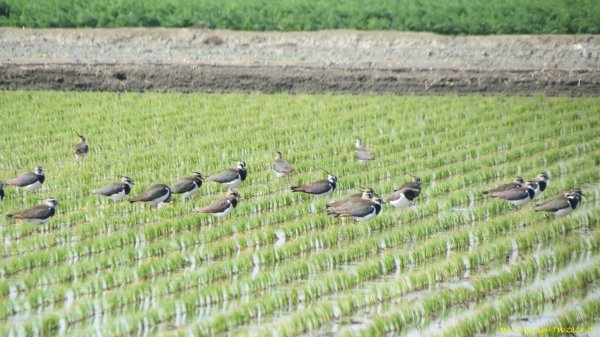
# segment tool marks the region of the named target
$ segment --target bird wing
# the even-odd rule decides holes
[[[299,191],[312,194],[321,194],[326,192],[330,190],[331,186],[329,181],[326,179],[322,179],[324,180],[319,180],[308,184],[292,187],[293,192],[294,191]]]
[[[8,214],[8,216],[18,219],[45,219],[54,214],[55,209],[43,204],[42,205],[38,205],[24,210]]]
[[[21,187],[27,186],[32,184],[38,180],[38,176],[34,173],[33,172],[29,172],[21,175],[15,178],[7,180],[5,184]]]
[[[365,148],[361,148],[356,150],[356,158],[359,160],[374,160],[375,158],[369,150]]]
[[[341,200],[330,203],[329,203],[325,206],[328,208],[336,208],[340,207],[344,205],[352,199],[356,198],[361,199],[362,197],[362,192],[361,194],[357,194],[351,195],[351,196]]]
[[[279,159],[275,161],[272,167],[273,170],[280,173],[289,173],[293,172],[293,168],[292,167],[288,162],[282,159]]]
[[[491,197],[497,197],[502,199],[511,201],[514,200],[519,200],[524,199],[529,197],[529,194],[526,188],[514,188],[507,190],[490,193]]]
[[[213,202],[209,205],[201,208],[197,210],[198,212],[203,213],[220,213],[226,210],[230,206],[231,202],[229,199],[225,198],[221,199],[220,199]]]
[[[165,185],[161,184],[157,184],[150,186],[145,192],[138,196],[128,199],[132,202],[137,201],[151,201],[157,199],[162,196],[167,192],[169,188]],[[167,200],[164,201],[168,201],[168,198]]]
[[[178,194],[188,192],[194,189],[196,185],[194,183],[194,178],[192,177],[185,177],[175,182],[171,187],[172,194],[173,193]]]
[[[504,184],[497,187],[483,192],[485,194],[493,194],[497,192],[501,192],[518,188],[522,186],[520,183],[513,183]]]
[[[110,196],[115,194],[121,192],[122,189],[124,189],[123,183],[113,183],[99,189],[95,189],[90,191],[91,193],[106,196]]]
[[[231,168],[219,174],[213,175],[206,178],[207,181],[213,181],[219,183],[226,183],[234,180],[241,176],[240,175],[236,169]]]
[[[561,195],[545,202],[541,204],[535,205],[534,208],[535,211],[548,211],[555,212],[559,210],[567,208],[571,206],[569,202],[565,196]]]
[[[85,143],[79,143],[77,144],[76,144],[74,152],[78,154],[83,154],[88,152],[89,148],[89,146]]]
[[[342,216],[359,217],[365,216],[371,212],[374,206],[372,201],[364,199],[350,199],[342,205],[334,208],[330,208],[330,211],[334,213]]]

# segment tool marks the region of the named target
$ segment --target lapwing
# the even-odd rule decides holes
[[[151,205],[156,207],[160,204],[164,202],[171,202],[171,189],[167,185],[161,184],[155,184],[151,186],[144,192],[140,195],[127,200],[131,203],[138,202],[147,202]]]
[[[534,188],[535,192],[536,197],[537,196],[546,189],[548,185],[548,181],[550,180],[548,173],[544,172],[539,174],[535,177],[535,178],[528,181],[529,183],[533,183],[537,184],[537,188]]]
[[[349,197],[345,199],[326,204],[326,208],[332,208],[339,207],[350,201],[352,200],[350,199],[364,199],[369,200],[375,195],[377,195],[373,189],[369,187],[364,187],[362,193],[352,195]]]
[[[203,180],[201,173],[197,172],[193,172],[192,175],[181,178],[170,187],[173,194],[182,194],[183,200],[186,201],[198,191],[202,184]]]
[[[236,207],[238,203],[238,199],[240,196],[238,192],[233,190],[229,190],[224,198],[217,200],[213,202],[209,205],[201,208],[196,208],[194,211],[198,213],[203,213],[210,214],[218,218],[222,218],[232,212]]]
[[[363,162],[368,161],[375,160],[375,156],[370,152],[370,150],[363,146],[360,139],[357,139],[355,143],[355,151],[356,149],[355,157],[359,162]]]
[[[403,208],[412,206],[414,203],[414,199],[418,197],[420,193],[419,189],[408,187],[404,187],[394,191],[390,197],[385,201],[388,203],[397,208]]]
[[[524,179],[522,177],[518,176],[516,177],[515,177],[514,181],[510,183],[501,185],[495,188],[481,192],[484,194],[491,194],[496,192],[500,192],[510,190],[516,188],[522,187],[525,183]]]
[[[134,184],[130,178],[126,176],[122,176],[121,182],[116,182],[108,185],[99,189],[95,189],[90,191],[90,193],[105,196],[109,198],[114,201],[118,201],[122,199],[131,192],[132,186]]]
[[[288,176],[292,174],[294,170],[292,166],[286,161],[282,159],[282,155],[280,151],[276,151],[275,161],[272,166],[272,169],[278,177]]]
[[[318,180],[310,183],[298,186],[292,186],[291,189],[294,192],[301,192],[321,196],[325,196],[330,194],[336,189],[337,177],[333,175],[329,174],[328,175],[327,179]]]
[[[238,161],[236,168],[231,168],[219,174],[207,177],[205,181],[211,181],[219,183],[229,188],[233,188],[238,186],[246,179],[247,175],[246,163],[243,161]]]
[[[36,206],[20,211],[9,214],[7,214],[8,217],[27,222],[34,224],[43,224],[49,221],[55,214],[55,209],[59,202],[55,199],[51,198],[45,201],[45,203]]]
[[[35,171],[26,173],[21,175],[17,177],[6,181],[6,185],[10,185],[15,186],[22,188],[27,191],[33,191],[41,187],[45,180],[45,174],[41,166],[36,166]]]
[[[5,193],[3,189],[4,185],[4,183],[2,182],[0,182],[0,201],[1,203],[4,199]]]
[[[357,221],[368,221],[381,213],[383,201],[380,197],[374,196],[369,200],[360,198],[354,198],[338,207],[331,207],[327,209],[327,214],[336,217],[349,217]]]
[[[89,147],[86,141],[85,137],[78,133],[75,133],[79,136],[80,140],[79,143],[75,145],[74,152],[76,156],[81,158],[87,155],[89,151]]]
[[[491,196],[497,198],[503,199],[508,201],[512,204],[517,207],[522,206],[530,202],[535,196],[535,192],[534,188],[530,185],[525,185],[521,187],[515,187],[511,189],[500,191],[492,192],[488,194]]]
[[[572,213],[576,209],[578,205],[581,201],[584,194],[580,189],[576,188],[568,192],[560,195],[541,204],[536,205],[532,208],[537,212],[538,211],[551,212],[557,217],[568,215]]]

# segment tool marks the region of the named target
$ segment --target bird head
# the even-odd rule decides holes
[[[280,151],[276,151],[276,154],[275,159],[277,160],[282,159],[282,155]]]
[[[76,133],[80,138],[81,142],[85,142],[86,140],[84,136],[76,132]]]
[[[135,185],[134,184],[132,181],[130,177],[126,176],[122,176],[121,182],[126,183],[131,185]]]
[[[39,175],[43,173],[43,170],[41,166],[36,166],[35,171],[34,170],[35,174]]]
[[[48,198],[50,199],[46,199],[45,202],[46,205],[53,208],[57,206],[58,205],[58,201],[57,200],[53,198]]]
[[[550,180],[549,174],[547,172],[543,172],[539,174],[538,174],[536,178],[542,181],[545,181]]]

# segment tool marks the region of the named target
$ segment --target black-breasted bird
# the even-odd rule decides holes
[[[173,194],[182,194],[184,201],[186,201],[197,192],[202,185],[203,179],[201,173],[197,172],[193,172],[190,176],[182,177],[170,187]]]
[[[233,190],[229,190],[224,198],[217,200],[206,206],[201,208],[196,208],[194,211],[198,213],[203,213],[210,214],[218,218],[224,217],[232,212],[236,207],[238,203],[238,199],[240,196],[238,192]]]
[[[276,151],[275,161],[272,166],[272,169],[278,177],[288,176],[292,174],[294,170],[292,166],[286,161],[282,159],[282,155],[280,151]]]
[[[339,207],[349,202],[353,199],[361,199],[370,200],[374,195],[376,196],[377,195],[373,189],[369,187],[365,187],[364,189],[363,187],[363,192],[358,194],[354,194],[345,199],[326,204],[326,208],[332,208]]]
[[[170,188],[166,185],[162,184],[155,184],[150,186],[147,190],[140,195],[128,199],[129,203],[140,202],[148,202],[153,206],[157,206],[164,202],[170,202],[172,193]]]
[[[375,156],[371,153],[369,149],[363,146],[360,139],[357,139],[355,143],[355,148],[356,152],[355,154],[355,158],[360,162],[375,160]]]
[[[210,176],[206,178],[206,181],[211,181],[219,183],[229,188],[233,188],[239,186],[241,182],[245,180],[247,176],[247,172],[246,163],[243,161],[238,161],[236,167],[228,169],[222,173]]]
[[[420,193],[420,189],[417,189],[409,187],[404,187],[394,190],[393,194],[385,201],[388,203],[397,208],[402,208],[412,206],[414,203],[414,199],[418,197]]]
[[[360,198],[354,198],[337,207],[331,207],[327,209],[327,214],[336,217],[349,217],[357,221],[368,221],[381,213],[383,201],[380,197],[374,196],[369,200]]]
[[[7,214],[8,217],[27,222],[34,224],[43,224],[49,221],[55,214],[55,209],[58,204],[57,199],[49,198],[42,204],[13,213]]]
[[[501,185],[495,188],[481,192],[484,194],[492,194],[492,193],[505,191],[516,188],[521,187],[525,184],[525,182],[523,178],[519,176],[515,177],[514,181],[510,183]]]
[[[122,176],[121,182],[116,182],[103,187],[99,189],[95,189],[90,191],[90,193],[105,196],[109,198],[114,201],[118,201],[122,199],[129,194],[134,184],[130,178],[126,176]]]
[[[17,177],[12,179],[6,180],[6,185],[10,185],[22,188],[27,191],[33,191],[41,187],[45,180],[45,174],[41,166],[36,166],[34,172],[25,173]]]
[[[566,193],[562,194],[543,203],[534,206],[533,209],[536,211],[552,212],[556,217],[564,216],[572,213],[577,207],[579,203],[581,203],[584,194],[579,188],[575,188],[570,191]]]
[[[534,188],[535,192],[536,197],[537,196],[547,188],[550,178],[548,174],[549,173],[544,172],[539,174],[535,177],[535,178],[528,181],[530,183],[535,183],[537,186],[537,188]]]
[[[327,179],[318,180],[307,184],[296,186],[292,186],[291,189],[294,192],[301,192],[310,194],[314,195],[323,196],[331,194],[335,190],[337,181],[337,177],[333,175],[329,174],[328,175]]]
[[[74,152],[74,154],[78,157],[83,157],[87,155],[89,151],[89,147],[84,136],[83,136],[78,133],[75,133],[79,136],[80,140],[79,143],[75,145]]]
[[[489,193],[490,196],[506,200],[510,202],[515,206],[519,207],[524,205],[530,202],[535,196],[535,191],[533,186],[526,184],[521,187],[515,187],[511,189],[500,191],[493,192]]]

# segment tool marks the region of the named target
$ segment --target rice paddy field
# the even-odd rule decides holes
[[[446,96],[227,94],[26,92],[0,92],[0,181],[42,166],[47,174],[43,188],[30,193],[7,186],[1,214],[38,204],[50,196],[59,200],[57,215],[44,225],[22,224],[0,215],[0,336],[405,336],[514,336],[518,335],[555,336],[568,331],[596,337],[600,330],[600,229],[600,98]],[[112,201],[88,192],[129,175],[135,183],[131,195],[137,195],[154,183],[170,184],[196,170],[207,176],[234,166],[238,158],[247,161],[249,176],[238,189],[243,199],[233,213],[221,220],[192,212],[225,194],[226,189],[208,181],[187,204],[178,196],[161,208]],[[511,181],[517,174],[529,179],[546,170],[552,179],[547,189],[533,202],[541,202],[577,186],[585,192],[584,202],[570,216],[559,218],[532,211],[530,204],[518,209],[504,201],[487,197],[480,191]],[[410,174],[423,178],[422,192],[411,209],[397,209],[385,204],[381,215],[366,223],[327,216],[324,205],[371,186],[384,197],[410,178]],[[338,190],[324,198],[290,192],[289,185],[326,178],[321,168],[338,176]],[[277,149],[296,168],[292,178],[276,178],[271,168]],[[354,142],[359,137],[378,158],[365,164],[354,161]],[[72,154],[78,132],[86,136],[91,153],[80,161]]]

